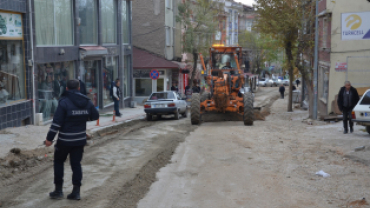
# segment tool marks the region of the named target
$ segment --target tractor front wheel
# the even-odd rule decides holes
[[[253,97],[252,93],[245,93],[243,97],[244,107],[244,112],[243,117],[244,125],[248,126],[252,126],[253,124],[254,119],[253,104]]]
[[[200,97],[199,93],[193,93],[191,99],[191,121],[192,125],[198,125],[200,122]]]

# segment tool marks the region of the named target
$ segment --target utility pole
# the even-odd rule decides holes
[[[312,117],[315,121],[317,118],[317,111],[318,93],[318,49],[319,31],[318,21],[319,5],[318,0],[316,0],[316,7],[315,26],[315,38],[314,65],[314,73],[313,84],[314,90],[313,88],[314,93],[313,108],[313,113]]]

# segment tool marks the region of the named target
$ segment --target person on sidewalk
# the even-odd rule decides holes
[[[119,87],[120,85],[120,80],[117,78],[115,82],[115,85],[113,87],[113,95],[114,107],[115,115],[119,117],[121,117],[121,114],[119,110],[119,106],[121,95],[121,91]]]
[[[49,193],[50,198],[55,199],[59,199],[63,198],[63,191],[64,163],[69,154],[70,164],[73,172],[72,179],[73,188],[72,193],[67,196],[68,199],[75,200],[80,200],[80,189],[82,178],[82,173],[81,162],[84,150],[84,146],[86,145],[86,122],[99,119],[99,113],[89,98],[80,93],[79,81],[75,79],[68,81],[65,95],[59,100],[59,104],[53,118],[51,126],[44,143],[48,147],[52,145],[55,135],[59,132],[55,146],[54,159],[54,178],[55,190]]]
[[[298,79],[296,79],[296,84],[298,89],[299,88],[300,80]]]
[[[356,105],[359,100],[360,99],[357,91],[356,88],[352,87],[350,82],[346,81],[343,88],[342,86],[338,94],[337,104],[341,112],[343,112],[343,120],[344,134],[348,134],[348,122],[349,120],[350,132],[351,133],[353,132],[352,111],[353,109]]]
[[[174,82],[172,88],[171,86],[171,91],[173,91],[178,93],[178,87],[176,82]]]
[[[285,88],[284,85],[281,85],[279,88],[280,96],[281,94],[281,99],[284,99]]]

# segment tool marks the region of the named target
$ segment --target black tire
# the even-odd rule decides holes
[[[191,103],[191,121],[192,125],[198,125],[200,122],[200,95],[198,93],[194,93],[192,94]]]
[[[146,114],[146,117],[147,121],[152,121],[152,115],[150,114]]]
[[[174,115],[175,120],[179,120],[180,116],[178,108]]]
[[[370,135],[370,126],[366,126],[366,130]]]
[[[157,119],[159,120],[162,119],[162,115],[157,115]]]
[[[254,112],[253,103],[253,95],[250,93],[245,93],[243,97],[244,105],[244,112],[243,117],[244,125],[248,126],[252,126],[254,121]]]
[[[187,108],[183,114],[181,114],[185,119],[187,116]]]

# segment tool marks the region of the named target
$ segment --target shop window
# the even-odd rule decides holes
[[[36,40],[37,46],[68,45],[73,45],[73,19],[72,0],[34,0],[35,14]]]
[[[124,97],[129,97],[131,94],[130,95],[131,78],[131,72],[130,74],[131,68],[131,56],[127,55],[129,56],[124,56],[124,82],[123,89],[122,89],[124,93]]]
[[[67,81],[74,78],[74,66],[73,62],[61,62],[63,63],[57,62],[59,63],[55,63],[39,64],[37,66],[37,79],[38,105],[38,112],[43,114],[43,119],[48,120],[52,119],[58,105],[58,101],[61,96],[65,90]]]
[[[99,107],[99,76],[99,61],[93,60],[89,61],[84,61],[83,65],[85,74],[85,83],[86,87],[87,95],[92,101],[95,107]]]
[[[110,91],[112,86],[112,82],[114,82],[118,77],[118,67],[117,58],[109,57],[104,59],[104,65],[102,74],[103,78],[103,105],[105,106],[109,105],[113,103],[113,100],[111,96],[110,95]]]
[[[135,96],[146,96],[146,97],[151,95],[152,91],[152,80],[150,79],[135,79]]]
[[[129,1],[123,0],[122,3],[121,13],[122,19],[122,40],[123,44],[129,44],[130,42],[130,25],[129,27],[131,17],[130,13],[131,9],[131,1]]]
[[[11,103],[15,101],[25,99],[25,72],[23,64],[23,59],[22,40],[16,40],[12,41],[10,40],[0,40],[0,106],[6,105]]]
[[[80,42],[83,46],[83,44],[88,45],[97,45],[98,43],[98,32],[97,15],[98,11],[97,6],[97,1],[95,0],[86,0],[82,1],[78,1],[79,3],[79,16],[81,20],[81,23],[79,27],[80,33]]]
[[[116,1],[114,0],[101,0],[101,6],[102,30],[102,42],[105,44],[113,44],[117,42],[117,10]]]

